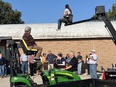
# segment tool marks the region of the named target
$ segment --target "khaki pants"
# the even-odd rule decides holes
[[[49,71],[52,67],[53,70],[54,66],[53,64],[48,64],[48,69]]]
[[[29,46],[29,48],[33,49],[37,49],[38,51],[35,57],[38,58],[40,58],[43,48],[36,45],[34,46]]]

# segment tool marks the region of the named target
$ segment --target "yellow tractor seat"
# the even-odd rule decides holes
[[[20,42],[22,46],[22,48],[24,52],[24,54],[25,52],[27,56],[28,55],[35,54],[36,56],[37,50],[38,49],[30,49],[27,45],[24,39],[21,39]]]

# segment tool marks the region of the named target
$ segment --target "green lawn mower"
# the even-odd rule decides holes
[[[43,82],[43,85],[41,85],[43,87],[45,87],[59,83],[63,83],[67,82],[78,81],[82,79],[79,77],[79,76],[72,72],[65,70],[63,71],[59,69],[49,69],[51,70],[46,70],[41,74]],[[10,87],[40,87],[40,85],[36,85],[38,84],[36,83],[34,83],[34,82],[30,77],[29,75],[17,74],[13,74],[15,75],[11,76],[10,81],[11,84]]]
[[[82,79],[76,74],[72,72],[65,70],[61,71],[63,70],[57,69],[49,69],[51,70],[46,70],[41,74],[44,86],[45,85],[53,85],[59,83],[69,82],[74,81],[78,81]]]

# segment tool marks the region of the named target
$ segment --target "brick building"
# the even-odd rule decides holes
[[[49,49],[50,50],[54,53],[56,54],[61,51],[64,55],[65,56],[70,51],[74,51],[76,55],[79,50],[82,54],[84,60],[86,57],[92,49],[96,50],[97,53],[99,58],[98,63],[98,68],[100,71],[100,66],[104,66],[106,68],[110,68],[112,63],[116,63],[116,49],[115,45],[112,40],[112,39],[107,30],[104,26],[105,25],[104,22],[85,22],[87,23],[82,23],[74,25],[68,26],[62,26],[62,28],[60,31],[56,31],[57,28],[57,24],[56,23],[48,24],[21,24],[13,25],[15,24],[9,25],[1,25],[0,28],[0,36],[12,36],[16,41],[21,39],[22,36],[24,32],[24,28],[27,26],[33,27],[32,28],[32,35],[36,41],[36,42],[39,46],[43,47],[43,52],[47,53]],[[116,23],[114,20],[112,23],[115,28],[116,28]],[[21,51],[20,48],[19,50]]]

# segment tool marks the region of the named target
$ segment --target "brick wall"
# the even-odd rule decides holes
[[[99,58],[98,63],[98,68],[100,71],[100,66],[104,66],[107,70],[107,68],[111,68],[111,64],[114,63],[116,63],[116,47],[112,40],[110,39],[82,39],[78,40],[44,40],[36,41],[36,42],[39,46],[43,47],[43,52],[47,53],[49,49],[50,51],[51,49],[52,53],[56,54],[60,52],[62,52],[64,56],[71,51],[74,51],[76,55],[78,51],[80,51],[83,57],[84,60],[86,57],[92,49],[96,50],[97,54]]]
[[[98,70],[100,70],[100,66],[103,66],[105,69],[110,68],[111,68],[111,64],[114,63],[116,63],[116,47],[112,40],[110,39],[80,39],[76,40],[42,40],[36,41],[37,44],[43,48],[43,54],[44,52],[47,53],[49,49],[50,51],[51,49],[52,53],[56,54],[60,52],[64,53],[63,54],[63,56],[64,56],[71,51],[74,51],[76,56],[77,54],[77,52],[81,52],[82,56],[83,56],[83,60],[85,60],[87,54],[88,55],[92,49],[96,50],[96,52],[98,56],[99,60],[98,58]],[[22,53],[22,52],[21,48],[19,51]]]

